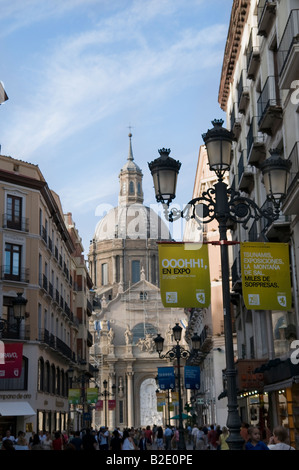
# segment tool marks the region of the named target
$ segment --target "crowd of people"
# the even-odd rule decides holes
[[[275,427],[272,434],[268,431],[265,435],[263,440],[259,427],[255,426],[250,426],[246,423],[242,423],[240,434],[244,442],[243,447],[244,450],[295,450],[295,447],[290,446],[288,432],[286,428],[282,426]],[[212,425],[209,427],[199,427],[195,424],[192,430],[189,429],[189,442],[192,441],[193,445],[193,449],[200,450],[229,450],[229,446],[227,440],[229,436],[229,432],[226,426],[221,427]]]
[[[115,428],[112,433],[107,427],[102,426],[98,431],[88,428],[81,431],[71,432],[68,436],[65,431],[51,433],[47,431],[40,431],[39,434],[33,433],[27,441],[24,431],[19,431],[16,439],[8,429],[5,436],[0,437],[0,448],[7,451],[26,450],[70,450],[74,451],[89,450],[110,450],[115,452],[125,450],[173,450],[178,449],[179,441],[179,428],[168,426],[164,428],[154,425],[153,427],[147,426],[143,428],[126,428],[122,430]],[[186,442],[192,450],[230,450],[227,441],[229,434],[227,427],[213,426],[189,426],[184,430]],[[295,450],[288,442],[288,433],[285,427],[279,426],[274,429],[272,434],[262,439],[259,428],[242,423],[240,434],[244,441],[244,450]]]

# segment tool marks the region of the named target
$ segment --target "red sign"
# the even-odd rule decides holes
[[[98,400],[96,403],[95,407],[97,411],[102,411],[103,409],[103,400]]]
[[[21,376],[22,368],[23,343],[5,343],[0,340],[0,378],[18,378]]]
[[[114,410],[116,406],[116,400],[108,400],[108,410]]]

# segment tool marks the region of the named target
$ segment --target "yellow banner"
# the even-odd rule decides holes
[[[256,310],[287,310],[291,309],[292,298],[291,295],[291,286],[289,256],[289,249],[288,244],[280,243],[245,242],[240,244],[242,283],[244,303],[247,309]]]
[[[208,248],[207,244],[185,243],[163,243],[159,245],[159,258],[160,280],[161,297],[164,307],[196,307],[202,308],[210,306],[210,276],[209,271]]]
[[[165,405],[165,403],[166,397],[164,392],[158,392],[157,394],[156,392],[157,402],[157,406],[161,406]]]

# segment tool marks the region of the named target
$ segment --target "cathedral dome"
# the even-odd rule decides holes
[[[135,239],[144,239],[171,240],[171,235],[166,224],[154,210],[138,203],[127,205],[121,205],[110,210],[99,222],[96,228],[94,237],[95,241],[99,241],[117,238],[126,239],[126,238]]]

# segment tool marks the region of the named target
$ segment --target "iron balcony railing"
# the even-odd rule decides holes
[[[287,60],[293,45],[296,43],[299,43],[299,9],[293,9],[290,14],[283,34],[279,45],[277,54],[278,70],[279,75],[281,75],[285,66]]]
[[[269,76],[266,81],[260,96],[257,102],[258,109],[259,123],[260,124],[267,110],[271,106],[280,106],[280,99],[278,95],[277,82],[277,77],[273,76]]]

